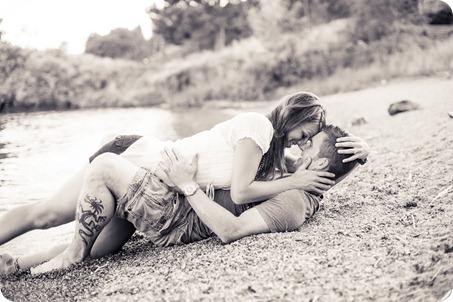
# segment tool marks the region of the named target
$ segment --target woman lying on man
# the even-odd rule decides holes
[[[0,244],[34,228],[45,228],[69,222],[74,219],[76,212],[78,222],[76,236],[79,242],[88,247],[76,260],[69,260],[69,264],[80,261],[89,254],[99,257],[118,250],[130,237],[136,229],[147,228],[151,223],[156,231],[155,221],[144,219],[130,221],[136,212],[123,212],[123,219],[112,217],[117,205],[115,201],[124,197],[126,193],[136,194],[137,190],[130,187],[140,183],[153,189],[146,194],[157,196],[167,204],[175,202],[174,190],[168,195],[168,190],[175,186],[176,191],[183,190],[187,198],[201,190],[190,191],[189,187],[181,187],[168,180],[168,172],[158,165],[168,158],[168,153],[161,153],[167,146],[183,151],[181,160],[198,155],[197,170],[192,186],[212,193],[213,189],[230,189],[230,197],[234,204],[245,208],[260,201],[274,198],[280,193],[293,190],[300,190],[316,197],[335,184],[333,173],[320,170],[297,169],[296,158],[285,153],[285,149],[295,144],[303,146],[325,127],[325,113],[316,96],[310,93],[302,92],[285,97],[277,107],[266,116],[255,113],[243,113],[210,129],[175,142],[162,142],[152,137],[130,137],[120,138],[106,145],[106,148],[116,147],[115,153],[123,152],[120,157],[103,153],[69,180],[50,200],[33,205],[26,205],[6,213],[0,221]],[[338,153],[350,155],[344,162],[352,162],[368,157],[369,146],[359,138],[351,136],[339,137]],[[0,270],[6,272],[31,266],[25,257],[11,261],[11,256],[4,254],[0,260],[3,264]],[[165,238],[156,238],[156,243],[163,245],[184,243],[198,238],[184,238],[184,233],[180,230]],[[177,202],[171,211],[186,215],[191,212],[187,202]],[[101,184],[105,190],[96,196],[88,193],[97,189],[92,186]],[[140,173],[127,173],[120,167],[130,167],[128,171],[143,167]],[[145,216],[159,210],[151,208],[140,209]],[[286,172],[293,172],[289,177],[280,177]],[[211,227],[208,222],[205,233],[209,233]],[[87,219],[85,224],[79,223],[82,217]],[[62,248],[54,250],[54,254],[62,252]],[[166,184],[162,188],[162,179]],[[40,262],[35,259],[33,265]],[[100,154],[106,150],[101,148]]]

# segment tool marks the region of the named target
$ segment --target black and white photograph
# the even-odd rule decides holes
[[[453,302],[453,1],[418,0],[0,0],[0,301],[146,301],[342,301]]]

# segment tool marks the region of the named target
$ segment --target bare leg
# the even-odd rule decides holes
[[[82,186],[83,176],[88,168],[88,164],[83,167],[67,181],[63,185],[51,198],[45,201],[26,205],[19,206],[3,214],[0,218],[0,246],[14,238],[34,229],[46,229],[73,221],[75,216],[78,197]]]
[[[107,224],[101,232],[94,244],[90,256],[93,258],[99,258],[117,251],[128,241],[135,231],[135,227],[128,221],[114,216]],[[69,242],[54,246],[47,250],[41,251],[23,256],[17,258],[17,264],[21,270],[26,270],[42,263],[48,261],[62,253],[69,245]],[[0,254],[0,276],[9,275],[7,274],[15,273],[17,269],[14,263],[15,257],[7,253]]]
[[[24,205],[16,207],[0,216],[0,245],[1,245],[29,231],[36,229],[46,229],[64,224],[74,220],[78,198],[81,190],[84,176],[89,164],[87,163],[74,175],[65,182],[55,194],[48,199],[44,201]],[[111,141],[117,134],[110,134],[103,138],[101,145]]]
[[[89,165],[86,165],[73,176],[59,189],[57,193],[48,200],[28,205],[19,206],[5,213],[0,219],[0,245],[24,233],[34,229],[45,229],[67,223],[73,221],[76,213],[77,200],[81,190],[84,175]],[[128,241],[135,231],[135,227],[131,223],[126,220],[114,217],[102,231],[95,243],[91,251],[91,257],[95,258],[99,258],[117,251]],[[22,256],[18,259],[18,263],[21,269],[26,269],[33,267],[51,259],[63,251],[61,249],[52,248],[52,249]],[[10,260],[16,258],[6,253],[0,255],[0,275],[12,273],[15,271],[13,264]]]
[[[59,189],[57,193],[48,200],[28,205],[19,206],[5,213],[0,219],[0,243],[2,244],[24,233],[34,229],[45,229],[67,223],[73,221],[76,213],[77,200],[81,190],[84,175],[89,165],[86,165],[73,176]],[[131,223],[126,220],[114,217],[103,230],[95,243],[91,252],[91,257],[95,258],[99,258],[117,251],[125,244],[135,231],[135,227]],[[40,264],[53,258],[62,252],[70,243],[66,243],[52,248],[48,250],[38,252],[19,257],[18,262],[20,268],[25,270]],[[13,262],[16,258],[6,252],[0,255],[0,276],[14,273],[16,269]]]
[[[63,252],[69,245],[69,243],[63,243],[54,246],[47,250],[28,255],[18,258],[18,263],[20,268],[23,270],[29,269],[29,268],[37,265],[38,264],[45,262]]]
[[[93,258],[100,258],[109,254],[115,253],[122,248],[122,247],[130,238],[135,232],[136,230],[133,224],[126,220],[117,217],[113,217],[104,228],[96,240],[91,250],[90,255]]]
[[[113,216],[116,204],[115,199],[125,194],[129,185],[132,181],[139,167],[137,167],[126,160],[116,155],[110,154],[102,154],[94,160],[88,169],[85,178],[83,187],[79,199],[76,221],[76,230],[74,238],[69,247],[61,254],[49,261],[35,268],[32,273],[40,273],[59,268],[65,268],[74,263],[80,262],[89,254],[94,243],[101,231]]]

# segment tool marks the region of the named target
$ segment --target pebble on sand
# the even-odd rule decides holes
[[[419,104],[416,103],[408,100],[401,100],[403,101],[396,102],[391,104],[388,109],[388,113],[393,116],[393,115],[404,112],[414,110],[416,110],[420,108]]]

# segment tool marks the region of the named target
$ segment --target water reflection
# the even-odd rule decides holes
[[[199,132],[210,128],[222,121],[226,120],[232,117],[236,112],[232,110],[220,110],[216,108],[192,108],[188,109],[180,109],[172,111],[174,118],[173,126],[178,138],[187,137]]]

